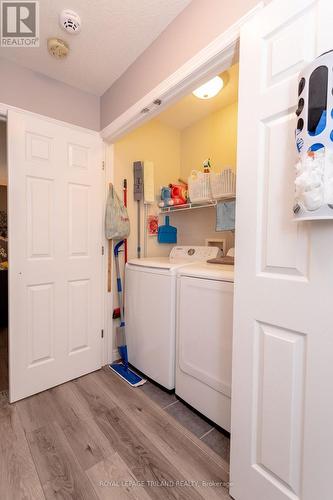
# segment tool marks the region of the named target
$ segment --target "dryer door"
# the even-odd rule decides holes
[[[177,330],[178,340],[178,360],[179,369],[221,393],[230,398],[231,392],[232,329],[233,311],[233,283],[188,277],[180,277],[179,293],[178,326]]]

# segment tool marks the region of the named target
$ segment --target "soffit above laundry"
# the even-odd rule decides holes
[[[187,95],[179,101],[172,105],[159,115],[156,119],[165,124],[181,130],[202,119],[206,116],[237,101],[238,97],[238,76],[239,68],[237,62],[227,70],[220,74],[224,82],[223,89],[213,98],[205,100],[199,99],[192,94]]]
[[[39,2],[40,8],[40,48],[0,48],[0,55],[23,66],[52,78],[97,95],[102,95],[110,86],[161,33],[174,18],[189,4],[191,0],[85,0],[44,0]],[[77,12],[81,18],[82,25],[81,32],[77,35],[67,34],[59,25],[59,13],[66,8]],[[68,58],[60,61],[51,58],[47,50],[47,41],[48,37],[58,37],[66,41],[70,47],[70,52]]]

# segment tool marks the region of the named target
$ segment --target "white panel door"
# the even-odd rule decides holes
[[[294,144],[295,114],[298,98],[298,72],[313,58],[332,47],[333,2],[324,0],[274,0],[248,23],[241,32],[240,57],[236,257],[232,394],[231,495],[238,500],[332,500],[333,428],[333,333],[332,310],[333,288],[333,222],[296,223],[292,221],[294,166],[296,159],[296,149]]]
[[[98,134],[63,125],[58,122],[11,110],[8,115],[9,235],[9,279],[10,309],[9,314],[10,400],[15,401],[97,369],[101,367],[101,294],[102,178],[101,160],[102,144]]]

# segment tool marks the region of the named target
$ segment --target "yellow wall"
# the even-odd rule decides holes
[[[158,199],[161,186],[178,181],[180,170],[180,132],[177,130],[155,120],[153,120],[135,130],[116,143],[114,147],[114,184],[118,195],[122,196],[122,191],[123,179],[127,177],[128,183],[128,210],[131,223],[131,234],[128,241],[129,257],[136,257],[137,235],[137,206],[133,199],[133,161],[140,161],[149,160],[154,162],[155,182],[155,194]],[[170,250],[170,246],[157,244],[156,237],[148,237],[148,255],[168,255]],[[141,245],[143,252],[143,222],[144,218],[142,210],[141,216],[142,226],[141,236],[142,234]],[[150,213],[158,213],[157,205],[150,207]]]
[[[192,168],[201,169],[202,163],[206,158],[211,157],[214,168],[219,169],[231,165],[234,169],[236,165],[237,113],[237,104],[235,103],[220,110],[190,126],[182,131],[156,120],[151,121],[130,133],[114,145],[114,185],[118,195],[122,198],[123,179],[127,177],[128,185],[128,209],[131,225],[131,232],[128,242],[128,258],[136,257],[137,233],[137,206],[133,199],[133,161],[149,160],[154,162],[155,172],[155,194],[158,201],[161,186],[173,182],[177,182],[179,177],[187,178]],[[216,214],[214,208],[170,214],[170,223],[178,228],[178,245],[205,245],[205,238],[226,238],[227,249],[234,245],[234,234],[230,232],[215,232]],[[168,255],[173,245],[161,245],[157,243],[157,237],[148,237],[148,256],[159,256]],[[141,247],[143,256],[144,222],[144,214],[142,208],[141,215]],[[113,281],[114,307],[117,307],[116,286]],[[158,208],[156,204],[150,208],[150,213],[158,213]]]
[[[219,171],[229,166],[236,170],[237,125],[237,102],[230,105],[215,112],[181,131],[181,177],[187,179],[192,169],[201,170],[203,161],[210,157],[213,170]]]
[[[133,161],[149,160],[154,162],[155,178],[155,194],[158,201],[161,186],[173,182],[177,182],[179,177],[187,179],[192,169],[202,169],[202,162],[210,156],[214,170],[218,171],[229,166],[236,170],[237,122],[237,101],[205,117],[181,131],[158,120],[152,120],[127,135],[114,145],[114,182],[117,193],[122,197],[123,178],[128,178],[128,211],[131,223],[131,234],[128,241],[129,258],[136,257],[137,237],[137,206],[133,199]],[[220,233],[215,233],[215,210],[211,213],[205,212],[206,216],[202,219],[183,212],[171,216],[171,222],[178,227],[178,243],[183,244],[193,243],[195,235],[195,244],[205,244],[205,237],[226,237]],[[160,256],[169,254],[171,246],[157,244],[157,238],[147,236],[147,256]],[[144,214],[142,205],[141,216],[141,247],[143,256],[144,236]],[[158,213],[157,203],[149,208],[149,213]]]

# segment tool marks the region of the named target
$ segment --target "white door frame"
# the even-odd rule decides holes
[[[113,312],[114,296],[114,291],[112,286],[111,292],[108,292],[108,247],[109,245],[104,233],[103,237],[104,239],[104,266],[103,270],[104,282],[104,289],[103,293],[104,299],[104,330],[103,355],[102,359],[103,365],[110,363],[117,359],[117,352],[114,351],[113,344],[113,320],[112,316]],[[113,157],[114,153],[114,149],[112,144],[108,146],[105,143],[105,185],[104,192],[106,201],[108,195],[109,183],[114,183],[114,162]],[[111,283],[113,284],[113,271],[111,274]],[[103,231],[104,229],[104,223],[103,225]]]

